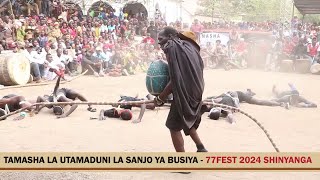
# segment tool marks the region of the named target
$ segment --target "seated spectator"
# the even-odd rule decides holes
[[[30,68],[31,66],[30,72],[33,77],[33,80],[38,83],[41,82],[41,78],[44,77],[44,59],[42,62],[42,60],[37,57],[39,57],[38,52],[34,51],[34,46],[30,43],[28,43],[26,48],[25,53],[24,51],[26,57],[30,62]]]
[[[100,60],[93,56],[94,50],[95,49],[89,49],[91,50],[87,50],[85,56],[83,56],[82,62],[82,66],[84,69],[88,69],[90,72],[91,73],[97,77],[102,76],[104,76],[102,62]]]

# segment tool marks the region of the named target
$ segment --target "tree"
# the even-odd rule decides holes
[[[202,7],[200,12],[203,15],[211,16],[213,13],[221,15],[224,19],[231,20],[235,18],[242,17],[243,20],[258,21],[263,21],[267,19],[270,20],[274,20],[278,18],[280,10],[279,9],[279,0],[199,0],[199,6]]]
[[[217,1],[220,1],[218,0],[199,0],[198,3],[199,6],[202,7],[198,12],[199,14],[204,15],[211,16],[214,12],[214,10],[216,6]]]

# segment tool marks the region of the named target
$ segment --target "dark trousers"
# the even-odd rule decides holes
[[[50,15],[50,13],[49,2],[47,1],[43,1],[41,9],[42,7],[42,10],[41,10],[43,14],[48,15],[46,16]]]
[[[43,64],[40,64],[32,62],[30,65],[31,67],[31,74],[32,74],[34,78],[40,78],[44,76],[44,72],[45,68]]]

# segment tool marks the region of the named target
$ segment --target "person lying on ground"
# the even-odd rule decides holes
[[[211,99],[222,97],[226,95],[234,93],[234,96],[238,98],[239,103],[246,103],[255,105],[266,106],[279,106],[288,108],[289,103],[281,102],[266,100],[261,100],[254,97],[257,94],[250,89],[245,90],[247,91],[240,91],[228,92],[219,96],[215,96],[209,97],[203,101],[207,102],[211,102],[213,100]],[[223,102],[222,104],[224,104]],[[231,106],[233,106],[232,104]]]
[[[31,106],[32,104],[32,103],[26,100],[25,97],[16,95],[14,94],[8,94],[10,95],[3,96],[0,100],[0,117],[5,115],[11,112],[17,111],[18,110],[22,108],[31,107],[27,109],[27,110],[32,111],[33,108]]]
[[[119,108],[114,108],[107,110],[103,110],[103,109],[101,110],[99,116],[99,120],[106,120],[106,117],[113,118],[120,118],[120,119],[128,121],[132,119],[133,116],[131,110],[127,109]]]
[[[317,108],[317,105],[314,103],[301,96],[299,92],[293,84],[289,83],[290,90],[288,91],[279,91],[277,87],[275,86],[274,85],[272,91],[276,98],[274,101],[281,103],[287,103],[291,105],[289,106],[292,106],[300,108]]]
[[[81,100],[79,101],[87,102],[87,100],[84,96],[77,92],[71,89],[65,88],[59,88],[59,85],[61,77],[59,75],[53,94],[49,96],[48,95],[42,96],[44,97],[39,96],[37,99],[37,103],[44,102],[72,102],[76,100],[77,99]],[[58,105],[60,106],[54,106],[48,105],[50,106],[36,106],[36,111],[34,112],[38,113],[40,112],[42,108],[46,107],[50,109],[54,108],[53,109],[54,114],[57,115],[57,118],[63,118],[67,117],[72,113],[75,111],[78,106],[78,105],[73,104],[75,105],[71,105],[71,107],[69,111],[65,113],[64,112],[64,106]],[[88,111],[95,112],[96,110],[90,105],[88,105]]]

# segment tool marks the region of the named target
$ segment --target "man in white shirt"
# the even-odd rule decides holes
[[[38,83],[41,82],[41,79],[44,75],[44,61],[40,60],[42,59],[38,57],[41,56],[35,51],[33,49],[33,45],[30,43],[28,43],[25,52],[25,57],[29,60],[31,68],[31,74],[36,82]]]
[[[65,67],[63,63],[56,59],[57,60],[53,60],[53,58],[51,54],[47,54],[46,57],[45,68],[46,66],[45,77],[48,80],[54,80],[57,76],[58,75],[60,76],[63,71]]]
[[[108,23],[105,19],[104,21],[100,28],[100,33],[104,32],[107,33],[108,31]]]
[[[56,54],[53,58],[53,61],[57,61],[61,62],[65,64],[65,63],[67,60],[65,56],[63,56],[63,50],[62,49],[58,49],[56,50]]]

